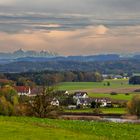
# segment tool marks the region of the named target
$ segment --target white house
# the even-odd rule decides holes
[[[111,106],[111,102],[112,103],[110,99],[108,98],[84,98],[86,99],[82,98],[78,98],[80,99],[77,99],[76,105],[78,106],[81,105],[85,107],[88,106],[90,106],[92,102],[100,103],[101,104],[100,107],[104,107]]]
[[[78,98],[80,99],[77,99],[76,105],[78,106],[81,105],[85,107],[92,104],[90,102],[89,99],[90,98],[84,98],[86,99],[82,98]]]
[[[59,101],[55,98],[51,101],[51,105],[54,106],[59,106]]]
[[[73,96],[73,99],[77,99],[75,100],[81,99],[85,99],[89,98],[87,92],[75,92]]]
[[[116,80],[119,79],[123,79],[123,76],[119,75],[115,75],[113,78]]]
[[[101,103],[100,107],[106,107],[111,105],[111,100],[107,98],[99,98],[94,101],[100,103]]]

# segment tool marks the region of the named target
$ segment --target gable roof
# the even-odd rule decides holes
[[[111,102],[113,101],[109,98],[108,97],[102,98],[98,97],[100,98],[91,98],[92,101],[99,102]]]
[[[104,101],[108,102],[112,100],[109,98],[83,98],[85,99],[82,98],[77,99],[81,102],[79,103],[92,103],[93,101],[100,102]]]
[[[28,93],[30,91],[30,87],[26,86],[16,86],[14,87],[17,92],[20,93]]]
[[[88,95],[87,92],[76,92],[75,91],[74,96],[82,96],[86,94],[87,95]]]

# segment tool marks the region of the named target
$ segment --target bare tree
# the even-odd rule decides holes
[[[51,101],[53,100],[54,96],[54,88],[50,87],[44,87],[42,93],[40,93],[36,96],[33,98],[34,99],[30,101],[31,110],[33,114],[34,115],[38,117],[44,118],[47,117],[51,117],[49,116],[54,115],[56,117],[59,111],[59,107],[51,105]]]

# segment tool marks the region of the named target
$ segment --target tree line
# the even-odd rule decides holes
[[[98,72],[86,72],[68,71],[64,72],[50,71],[45,71],[41,72],[36,72],[18,73],[11,73],[3,74],[3,78],[4,77],[10,80],[16,81],[19,86],[23,85],[34,86],[34,84],[37,85],[52,85],[56,84],[60,82],[99,82],[103,81],[103,79],[102,75]]]

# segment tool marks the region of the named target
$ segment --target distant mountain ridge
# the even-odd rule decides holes
[[[104,54],[100,55],[82,56],[60,56],[55,53],[51,53],[47,51],[35,52],[37,51],[24,51],[21,49],[11,53],[0,53],[0,72],[4,72],[2,73],[9,72],[19,72],[38,71],[49,70],[56,71],[54,70],[63,71],[70,71],[68,70],[77,71],[98,71],[102,73],[114,73],[119,72],[117,73],[126,72],[140,72],[140,55],[128,56],[124,56],[117,54]]]
[[[58,56],[58,54],[54,52],[51,52],[43,50],[39,52],[33,50],[25,51],[22,49],[20,49],[15,51],[12,53],[4,53],[0,52],[0,59],[13,59],[25,57],[54,57]]]
[[[112,61],[127,60],[140,59],[140,55],[136,55],[129,57],[131,56],[122,56],[118,54],[102,54],[98,55],[80,56],[61,56],[56,53],[45,51],[35,52],[37,51],[24,51],[21,49],[18,50],[12,53],[0,53],[0,65],[9,64],[7,63],[22,62],[39,62],[39,63],[51,61],[56,62],[60,61],[69,62],[67,61],[76,62],[101,62]]]
[[[38,62],[42,63],[43,62],[54,61],[58,62],[59,61],[67,61],[84,62],[93,62],[98,61],[96,62],[101,61],[116,61],[121,59],[119,55],[115,54],[101,55],[84,56],[60,56],[56,54],[49,54],[46,52],[42,52],[38,54],[37,52],[37,54],[31,53],[29,55],[29,50],[28,52],[24,52],[21,50],[14,52],[12,55],[8,56],[6,55],[10,55],[8,53],[3,56],[0,55],[0,64],[6,64],[14,62]]]
[[[43,70],[58,71],[98,71],[105,74],[124,73],[128,73],[130,72],[135,73],[139,73],[140,71],[140,58],[139,60],[131,59],[122,60],[108,61],[87,61],[89,62],[81,61],[62,60],[53,59],[55,60],[50,59],[50,60],[48,59],[43,61],[37,60],[39,61],[34,60],[18,61],[12,62],[5,64],[0,64],[0,73],[11,73],[30,72],[45,71]]]

